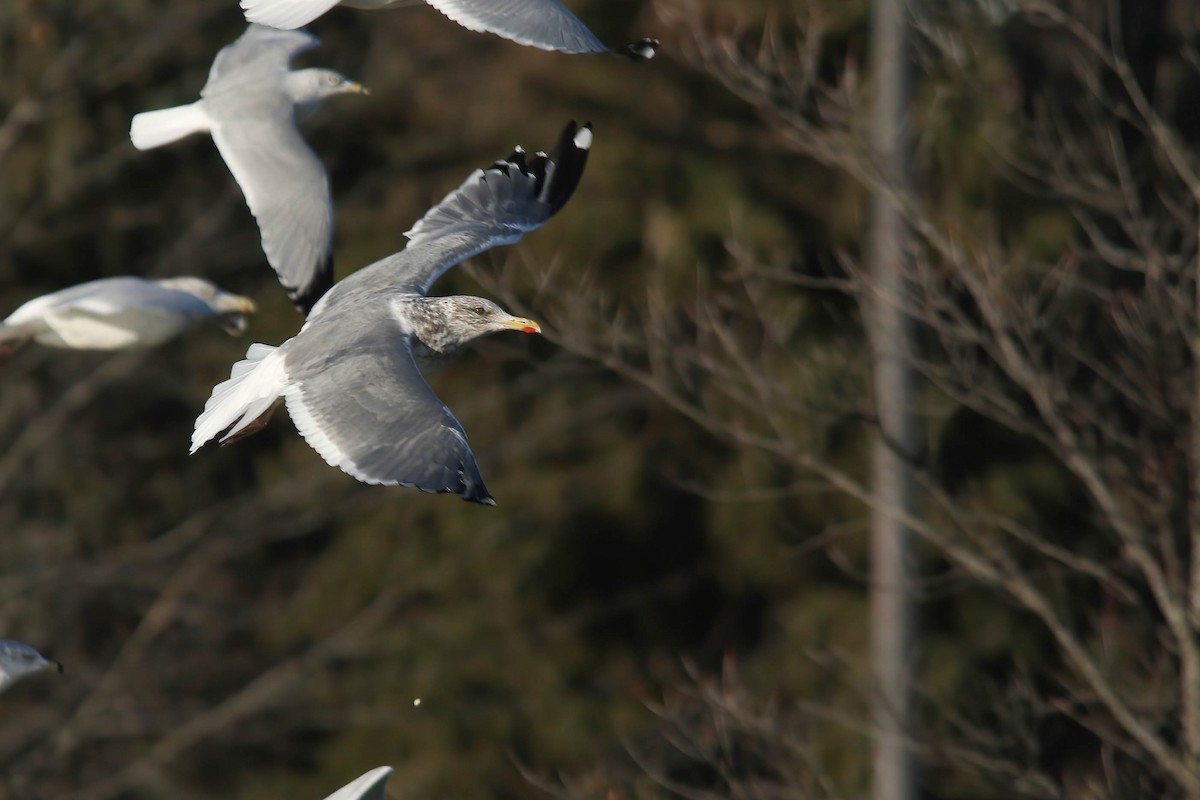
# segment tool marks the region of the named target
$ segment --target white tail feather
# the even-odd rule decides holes
[[[222,441],[246,427],[272,406],[287,387],[287,378],[282,357],[276,355],[278,347],[255,343],[248,349],[246,359],[233,364],[230,378],[215,387],[201,415],[197,418],[191,441],[190,453],[195,453],[201,446],[229,428]]]
[[[160,110],[140,113],[133,117],[130,130],[130,137],[135,147],[140,150],[151,149],[177,140],[191,134],[210,130],[210,119],[198,103]]]

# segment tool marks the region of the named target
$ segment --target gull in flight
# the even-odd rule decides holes
[[[259,227],[264,253],[296,307],[305,314],[332,283],[333,212],[326,169],[298,132],[295,122],[315,110],[324,98],[345,93],[366,93],[364,87],[329,69],[313,68],[291,71],[288,64],[296,55],[316,47],[319,41],[308,33],[250,25],[244,35],[217,53],[199,101],[186,105],[134,115],[130,131],[132,143],[140,150],[155,148],[194,133],[210,132],[220,154],[241,189]]]
[[[4,692],[15,683],[28,675],[44,671],[63,671],[62,664],[44,657],[35,649],[23,643],[10,640],[0,640],[0,692]]]
[[[429,288],[444,272],[467,258],[495,246],[517,242],[524,233],[541,226],[567,202],[582,175],[593,136],[589,124],[579,128],[569,122],[552,156],[539,152],[527,161],[522,148],[485,170],[476,170],[407,232],[408,247],[354,273],[337,284],[316,304],[299,333],[278,348],[256,343],[232,369],[230,379],[216,386],[195,424],[190,451],[223,433],[222,443],[259,429],[282,397],[300,434],[328,463],[367,483],[414,487],[427,492],[452,492],[469,501],[493,504],[461,425],[423,378],[419,368],[439,364],[455,357],[475,338],[498,331],[541,332],[536,322],[509,314],[488,299],[468,296],[426,297]]]
[[[118,276],[91,281],[35,298],[22,305],[0,323],[0,359],[6,358],[30,340],[52,347],[87,350],[112,350],[159,345],[191,326],[206,321],[218,323],[233,335],[244,332],[248,315],[254,312],[256,305],[248,298],[228,293],[205,280],[193,276],[153,280],[130,276]]]
[[[613,52],[639,59],[650,59],[657,51],[659,40],[649,38],[615,49],[606,46],[568,9],[557,0],[424,0],[429,5],[465,28],[478,32],[489,32],[518,43],[543,49],[575,54]],[[339,4],[339,0],[240,0],[247,21],[283,29],[291,29],[306,25]],[[422,0],[340,0],[341,5],[362,9],[379,9],[422,4]]]

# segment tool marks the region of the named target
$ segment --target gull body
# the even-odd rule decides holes
[[[338,94],[366,92],[362,86],[331,70],[314,68],[290,71],[291,58],[318,45],[318,40],[307,33],[251,25],[240,38],[218,52],[199,100],[188,105],[137,114],[131,122],[130,135],[134,146],[142,150],[158,147],[195,133],[210,132],[223,159],[241,189],[260,229],[263,251],[296,306],[305,314],[332,283],[333,212],[326,170],[296,129],[296,120],[312,112],[324,99]]]
[[[557,0],[424,0],[431,6],[455,22],[472,31],[492,33],[518,43],[543,49],[575,54],[616,52],[640,59],[652,58],[657,50],[658,40],[644,39],[616,50],[605,45],[567,8]],[[423,4],[421,0],[279,0],[240,0],[246,19],[251,22],[283,29],[292,29],[306,25],[339,4],[360,9],[382,9]]]
[[[249,298],[227,293],[206,280],[190,277],[150,280],[132,276],[118,276],[91,281],[38,297],[23,304],[0,323],[0,347],[9,353],[30,340],[52,347],[87,350],[112,350],[159,345],[195,324],[207,321],[218,323],[232,333],[240,333],[245,329],[246,317],[256,309]]]
[[[516,242],[525,232],[539,227],[566,203],[582,175],[592,137],[590,127],[577,128],[572,122],[564,131],[553,157],[539,152],[528,165],[521,149],[486,170],[477,170],[429,212],[408,232],[408,248],[351,274],[335,286],[316,304],[300,332],[278,348],[256,343],[232,369],[230,379],[215,387],[192,433],[192,452],[220,434],[222,442],[236,439],[283,399],[300,434],[328,463],[367,483],[410,486],[429,492],[452,492],[469,501],[492,504],[461,424],[423,379],[419,367],[450,360],[477,337],[504,330],[540,333],[537,323],[509,314],[487,299],[467,296],[426,297],[429,287],[450,267],[493,246]]]
[[[30,646],[20,642],[9,640],[0,640],[0,692],[5,691],[18,681],[29,675],[45,671],[63,671],[63,667],[59,662],[47,659]]]

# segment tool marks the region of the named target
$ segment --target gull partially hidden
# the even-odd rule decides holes
[[[385,766],[376,768],[366,773],[327,797],[325,800],[385,800],[385,787],[387,780],[394,771],[391,767]]]
[[[489,32],[518,43],[542,49],[576,54],[591,53],[619,53],[638,59],[650,59],[657,53],[658,39],[646,38],[620,48],[610,48],[602,43],[574,14],[557,0],[423,0],[429,5],[467,29],[478,32]],[[240,0],[247,21],[283,29],[291,29],[306,25],[339,4],[360,9],[380,9],[422,4],[422,0]]]
[[[506,329],[539,334],[538,323],[505,312],[489,299],[467,296],[426,297],[429,287],[452,266],[495,245],[515,243],[524,233],[541,226],[568,201],[583,173],[592,139],[590,125],[578,129],[573,121],[565,127],[553,156],[539,152],[528,162],[522,149],[487,169],[475,171],[408,231],[408,247],[343,279],[315,306],[299,333],[278,348],[256,343],[232,369],[230,379],[215,387],[194,427],[191,452],[223,432],[222,443],[258,429],[282,397],[300,434],[328,463],[367,483],[414,487],[427,492],[452,492],[469,501],[493,504],[461,425],[423,378],[419,368],[452,359],[477,337]]]
[[[35,673],[46,671],[63,672],[62,663],[43,657],[35,648],[21,642],[10,640],[0,640],[0,692],[4,691],[23,678]]]
[[[196,277],[181,277],[153,280],[130,276],[118,276],[91,281],[38,297],[23,304],[0,323],[0,360],[31,340],[53,347],[87,350],[113,350],[159,345],[191,326],[206,321],[219,324],[232,334],[244,333],[248,316],[256,307],[249,298],[225,292],[210,282]]]
[[[264,253],[296,307],[305,314],[332,283],[333,212],[326,170],[296,129],[296,120],[313,112],[326,97],[347,93],[367,93],[362,86],[329,69],[313,68],[290,71],[290,59],[317,46],[320,41],[307,33],[250,25],[244,35],[217,53],[199,101],[183,106],[135,114],[130,129],[131,142],[140,150],[158,147],[194,133],[209,132],[258,223]]]

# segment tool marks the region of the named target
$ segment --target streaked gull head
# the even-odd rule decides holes
[[[528,333],[541,333],[539,324],[527,318],[512,315],[490,300],[472,296],[456,295],[430,298],[406,298],[400,301],[404,304],[403,311],[412,328],[412,334],[419,343],[442,358],[453,358],[475,339],[490,334],[505,331],[516,331]]]

